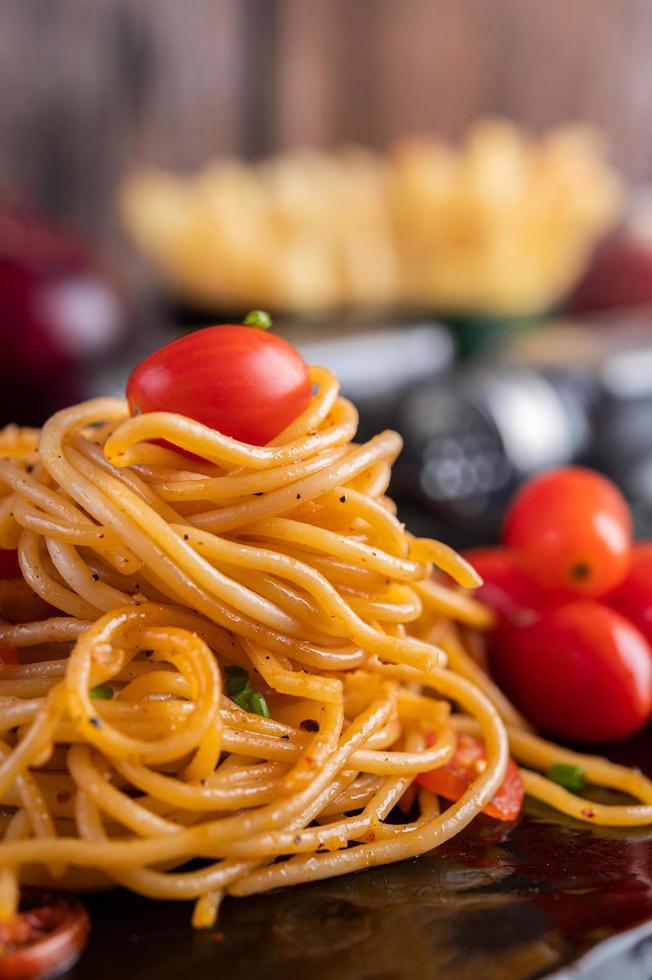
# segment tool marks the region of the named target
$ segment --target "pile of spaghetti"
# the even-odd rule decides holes
[[[310,368],[315,393],[305,411],[267,446],[247,445],[180,415],[155,411],[130,417],[123,400],[94,400],[57,413],[37,432],[9,428],[0,437],[0,546],[17,550],[23,580],[3,583],[0,643],[20,648],[19,663],[0,665],[0,918],[14,913],[21,884],[47,884],[79,891],[118,884],[155,899],[196,899],[194,925],[212,926],[224,894],[240,896],[408,858],[432,849],[463,829],[496,794],[512,753],[522,764],[526,792],[571,815],[587,819],[586,802],[541,775],[555,762],[577,763],[579,756],[536,738],[483,672],[473,654],[482,630],[491,625],[491,613],[468,594],[478,576],[446,545],[407,534],[385,492],[401,439],[388,431],[361,445],[354,442],[358,416],[326,369]],[[652,822],[652,785],[639,774],[597,758],[581,757],[590,782],[618,788],[640,801],[625,805],[590,805],[593,823],[632,825]],[[446,809],[427,788],[414,789],[415,777],[449,762],[460,731],[480,735],[487,757],[467,791]],[[397,804],[412,799],[398,820]]]

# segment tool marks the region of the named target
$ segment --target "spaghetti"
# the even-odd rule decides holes
[[[268,446],[246,445],[179,415],[156,411],[130,418],[122,400],[94,400],[57,413],[38,433],[10,430],[0,440],[0,545],[18,550],[25,604],[36,609],[32,621],[0,622],[0,642],[21,648],[21,664],[0,667],[0,919],[15,913],[19,884],[49,884],[81,891],[117,883],[155,899],[195,899],[194,925],[212,926],[224,894],[242,895],[340,874],[421,854],[460,832],[494,796],[504,777],[510,751],[526,765],[526,792],[573,816],[606,824],[652,823],[652,784],[641,775],[595,758],[581,760],[592,782],[624,790],[641,802],[625,806],[588,805],[542,776],[552,762],[578,758],[537,738],[477,664],[472,647],[478,631],[491,626],[491,614],[465,591],[478,583],[474,571],[448,547],[407,534],[385,492],[401,439],[388,431],[361,446],[353,442],[358,417],[328,370],[311,368],[314,396],[308,408]],[[454,753],[458,729],[478,733],[486,745],[487,764],[462,796],[441,813],[437,797],[422,787],[406,824],[386,820],[419,773],[445,765]],[[232,677],[247,678],[248,711],[228,692]],[[432,574],[435,567],[455,579],[461,589]]]

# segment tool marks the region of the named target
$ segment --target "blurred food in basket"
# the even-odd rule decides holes
[[[559,128],[538,139],[530,138],[509,122],[488,120],[476,124],[459,150],[429,137],[402,140],[385,155],[354,147],[328,152],[297,150],[254,164],[228,159],[213,162],[197,175],[183,176],[153,172],[130,176],[122,190],[120,205],[125,227],[174,297],[195,308],[236,310],[258,305],[290,313],[381,307],[519,315],[547,310],[570,290],[583,271],[595,245],[618,217],[621,197],[618,180],[605,162],[599,137],[582,126]]]

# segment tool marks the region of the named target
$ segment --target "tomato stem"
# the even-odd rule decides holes
[[[265,330],[269,329],[272,325],[272,319],[269,313],[263,310],[256,309],[249,312],[243,320],[243,324]]]

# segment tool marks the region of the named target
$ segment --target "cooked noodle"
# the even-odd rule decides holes
[[[401,439],[388,431],[361,446],[353,442],[358,417],[327,370],[313,368],[314,397],[308,410],[267,447],[243,445],[189,419],[162,412],[129,418],[123,401],[101,398],[58,413],[36,434],[14,429],[0,438],[0,544],[18,548],[20,567],[36,610],[33,622],[0,622],[0,642],[22,648],[21,665],[0,668],[0,865],[0,919],[14,914],[18,881],[82,890],[118,883],[152,898],[195,899],[194,925],[212,926],[224,894],[244,895],[420,855],[458,833],[489,802],[503,780],[509,751],[529,766],[546,772],[551,762],[577,757],[537,739],[476,662],[468,637],[492,624],[492,614],[463,590],[478,584],[473,570],[445,545],[409,536],[384,493]],[[525,771],[527,792],[576,817],[604,824],[643,824],[652,821],[652,784],[639,774],[582,756],[590,781],[624,790],[642,802],[628,806],[589,806],[536,772]],[[407,824],[386,820],[419,773],[445,764],[454,752],[458,727],[478,732],[486,744],[487,764],[464,795],[441,813],[435,795],[421,789]],[[225,668],[244,667],[270,713],[246,711],[225,694]],[[456,579],[462,590],[432,576],[434,566]],[[91,696],[100,685],[110,685],[111,700]]]

